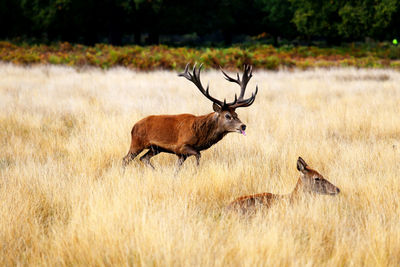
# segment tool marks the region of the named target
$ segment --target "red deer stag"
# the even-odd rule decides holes
[[[198,166],[201,155],[200,151],[207,149],[222,139],[228,132],[236,132],[245,135],[246,125],[242,123],[235,111],[236,108],[250,106],[255,100],[258,90],[258,86],[249,99],[244,99],[245,90],[248,83],[252,76],[252,67],[248,65],[244,65],[244,70],[241,80],[238,73],[236,79],[230,77],[223,70],[222,72],[228,81],[236,83],[240,86],[241,90],[239,97],[235,94],[235,98],[233,102],[227,103],[225,98],[223,102],[213,97],[209,93],[209,86],[204,90],[200,80],[201,64],[197,69],[195,64],[192,73],[189,72],[189,64],[187,64],[183,73],[177,75],[184,77],[196,85],[196,86],[205,97],[213,102],[213,110],[216,112],[201,116],[196,116],[191,114],[169,115],[157,115],[149,116],[137,122],[133,127],[131,133],[131,143],[129,151],[123,159],[123,165],[124,167],[145,149],[150,149],[139,159],[144,163],[154,168],[150,162],[150,158],[162,152],[172,153],[178,155],[178,170],[188,156],[195,156]]]
[[[320,174],[316,171],[310,168],[300,156],[297,161],[297,168],[300,172],[300,176],[294,189],[290,194],[284,195],[280,195],[269,193],[263,193],[251,195],[243,196],[238,198],[229,204],[228,210],[233,210],[240,211],[241,213],[245,213],[248,211],[254,211],[257,206],[261,206],[270,207],[273,202],[282,199],[287,199],[292,202],[293,201],[303,194],[308,193],[315,194],[336,195],[341,191],[337,187],[328,181]]]

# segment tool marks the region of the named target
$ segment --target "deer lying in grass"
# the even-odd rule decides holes
[[[235,111],[236,108],[250,106],[254,101],[258,91],[258,86],[250,98],[244,100],[244,96],[247,84],[252,76],[252,66],[244,65],[244,70],[241,80],[238,73],[236,79],[229,77],[226,73],[222,71],[226,79],[230,82],[236,83],[240,86],[241,90],[239,97],[235,94],[235,98],[233,102],[220,101],[210,95],[208,86],[204,89],[200,80],[200,73],[202,65],[197,69],[195,64],[193,68],[193,73],[188,73],[189,63],[184,72],[179,75],[194,83],[199,90],[205,97],[213,102],[213,108],[214,112],[203,116],[197,116],[190,114],[149,116],[137,122],[133,127],[131,133],[131,143],[129,151],[123,159],[123,167],[127,165],[140,153],[145,149],[150,149],[139,159],[144,163],[154,168],[150,162],[150,158],[162,152],[172,153],[178,155],[178,170],[188,156],[195,156],[198,164],[201,156],[200,151],[207,149],[222,139],[227,133],[236,132],[245,135],[246,125],[242,123]]]
[[[332,184],[328,181],[320,174],[316,171],[310,168],[300,156],[297,161],[297,168],[300,172],[300,176],[296,185],[294,189],[290,194],[284,195],[280,195],[269,193],[263,193],[252,195],[243,196],[238,198],[232,202],[230,204],[227,208],[229,210],[235,210],[244,213],[248,211],[254,211],[257,206],[261,206],[270,207],[272,203],[281,199],[287,199],[292,202],[293,201],[300,196],[306,194],[316,194],[335,195],[340,192],[339,188]]]

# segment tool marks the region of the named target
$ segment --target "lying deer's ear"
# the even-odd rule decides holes
[[[217,103],[213,103],[213,110],[218,113],[221,113],[222,109]]]
[[[297,161],[297,168],[300,172],[304,172],[306,168],[307,164],[300,156]]]

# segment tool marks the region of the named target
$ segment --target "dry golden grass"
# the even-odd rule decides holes
[[[249,92],[258,83],[260,92],[253,106],[238,110],[239,116],[248,126],[247,137],[230,133],[220,142],[203,153],[200,167],[196,168],[194,157],[187,160],[178,175],[174,176],[176,156],[161,154],[151,159],[157,170],[153,171],[136,160],[122,174],[120,161],[129,148],[131,127],[140,118],[152,114],[194,113],[199,115],[211,112],[211,104],[186,80],[171,72],[140,73],[122,69],[77,71],[72,68],[48,66],[26,68],[3,64],[0,70],[0,265],[96,266],[121,265],[149,266],[338,266],[399,266],[400,259],[400,73],[395,71],[342,69],[299,72],[256,72],[249,86]],[[240,195],[262,192],[289,193],[297,182],[296,159],[301,155],[308,163],[341,189],[339,196],[305,197],[293,205],[280,203],[249,218],[223,212],[224,206]],[[204,83],[210,81],[212,93],[220,97],[232,94],[240,89],[225,81],[217,71],[203,74]]]

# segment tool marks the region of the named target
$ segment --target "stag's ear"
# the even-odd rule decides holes
[[[218,113],[221,113],[222,109],[217,103],[213,103],[213,110]]]
[[[300,156],[297,161],[297,168],[300,172],[304,172],[306,170],[307,164]]]

